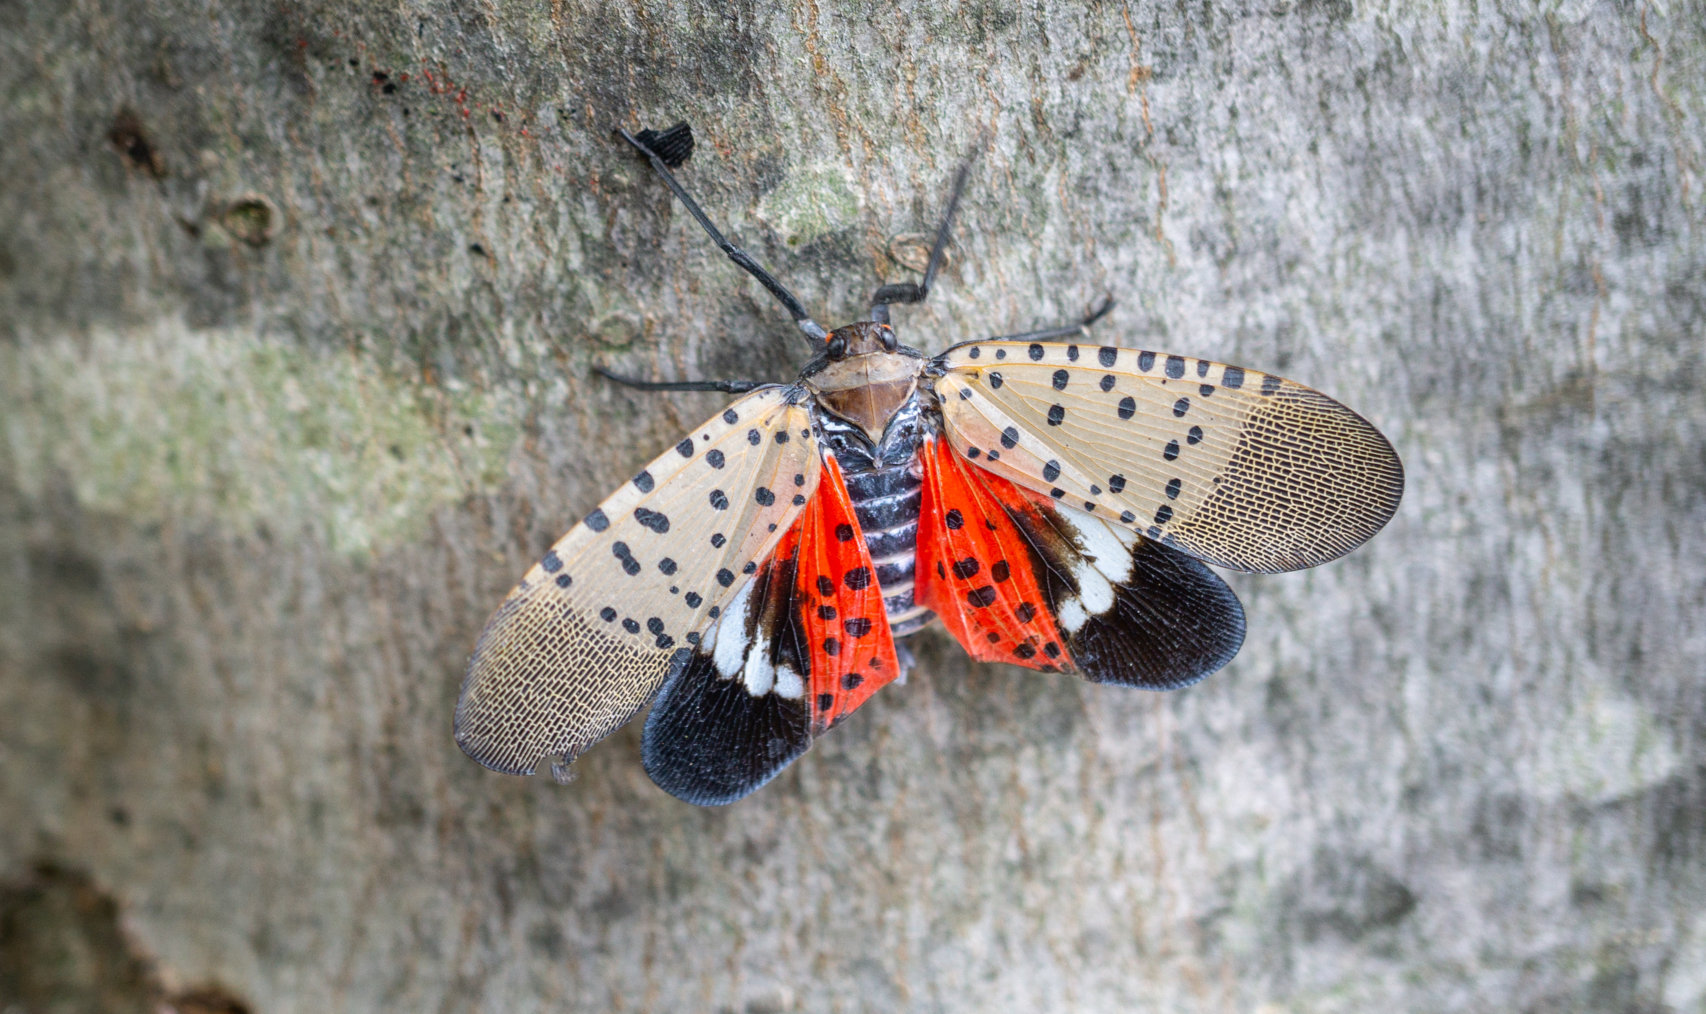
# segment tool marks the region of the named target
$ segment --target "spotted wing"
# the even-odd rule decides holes
[[[643,750],[645,769],[660,787],[683,800],[705,806],[733,802],[766,783],[808,748],[812,739],[840,721],[898,674],[898,664],[882,596],[837,463],[829,457],[816,495],[753,580],[739,592],[666,683],[646,721]]]
[[[957,451],[987,470],[1066,505],[1110,520],[1212,564],[1250,572],[1290,571],[1327,562],[1359,546],[1381,528],[1395,511],[1403,488],[1402,465],[1387,439],[1365,420],[1329,397],[1285,379],[1203,360],[1125,349],[1072,344],[983,341],[957,346],[936,359],[942,373],[935,382],[948,437]]]
[[[1227,664],[1240,648],[1245,631],[1243,611],[1231,589],[1201,562],[1085,512],[1069,508],[968,463],[937,437],[923,447],[924,480],[918,536],[918,601],[934,611],[972,657],[1044,670],[1077,673],[1089,681],[1155,689],[1173,689],[1197,681]]]
[[[792,403],[794,389],[774,387],[748,394],[656,459],[559,540],[516,586],[487,623],[468,666],[455,714],[455,740],[476,761],[497,770],[526,775],[548,754],[572,758],[627,721],[655,695],[671,669],[685,665],[701,632],[744,587],[817,490],[821,464],[807,407]]]

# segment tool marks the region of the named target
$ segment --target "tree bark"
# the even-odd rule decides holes
[[[377,4],[341,0],[0,3],[0,1002],[26,1009],[648,1011],[1706,1011],[1706,254],[1706,7],[1698,2],[1517,4],[992,4]],[[903,340],[924,348],[1069,321],[1113,293],[1102,340],[1240,363],[1315,385],[1375,420],[1405,456],[1410,485],[1391,527],[1347,560],[1293,576],[1230,579],[1249,611],[1249,640],[1232,666],[1194,689],[1158,696],[968,662],[939,629],[915,639],[920,664],[756,796],[726,809],[692,809],[649,785],[631,726],[588,753],[569,787],[488,773],[453,746],[449,718],[472,639],[508,587],[576,517],[722,402],[718,395],[634,393],[590,374],[594,365],[652,378],[791,378],[807,351],[778,305],[720,255],[612,131],[680,120],[701,140],[682,176],[714,218],[832,326],[858,317],[878,283],[910,279],[960,161],[979,153],[946,270],[928,305],[894,312]]]

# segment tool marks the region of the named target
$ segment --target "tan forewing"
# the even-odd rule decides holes
[[[1392,517],[1403,489],[1403,467],[1387,439],[1362,417],[1319,392],[1279,377],[1199,359],[1091,345],[986,341],[962,345],[938,358],[947,371],[934,382],[951,446],[980,466],[1071,506],[1120,523],[1215,565],[1252,572],[1289,571],[1332,560],[1366,541]]]
[[[765,388],[736,402],[648,465],[559,540],[511,592],[488,622],[471,659],[456,712],[456,739],[466,753],[490,768],[528,774],[545,755],[574,756],[633,717],[656,694],[677,653],[689,648],[713,616],[749,581],[756,562],[767,556],[817,489],[820,462],[808,408],[790,402],[792,388]]]

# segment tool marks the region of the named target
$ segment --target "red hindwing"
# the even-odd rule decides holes
[[[873,562],[860,531],[839,466],[833,457],[827,457],[815,497],[775,551],[777,560],[796,554],[794,604],[810,661],[808,704],[814,735],[822,732],[863,704],[875,691],[899,675],[896,652]]]
[[[1074,666],[1037,572],[1037,557],[1011,515],[1031,514],[1036,529],[1047,523],[1031,497],[1012,483],[962,460],[944,439],[929,438],[921,450],[924,480],[917,540],[917,601],[935,612],[972,658],[1006,662],[1039,670],[1070,672]]]

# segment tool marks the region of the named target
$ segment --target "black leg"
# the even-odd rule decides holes
[[[769,385],[765,382],[738,380],[669,381],[661,382],[643,381],[624,377],[595,366],[593,372],[615,382],[635,389],[659,391],[717,391],[725,393],[744,393]]]
[[[1074,325],[1059,327],[1012,335],[994,336],[985,340],[1014,341],[1037,341],[1074,336],[1086,335],[1089,327],[1107,314],[1114,305],[1114,299],[1110,293],[1098,308]]]
[[[922,281],[916,284],[911,282],[885,285],[879,288],[872,298],[871,319],[879,323],[888,323],[888,305],[894,303],[919,303],[924,301],[942,262],[952,225],[972,163],[969,159],[957,171],[946,210],[939,226]]]
[[[811,318],[797,298],[745,252],[728,241],[720,232],[675,178],[662,157],[625,129],[617,128],[617,132],[637,150],[647,157],[653,168],[692,216],[731,260],[754,277],[776,298],[784,305],[796,324],[813,342],[820,345],[826,340],[827,332]]]

